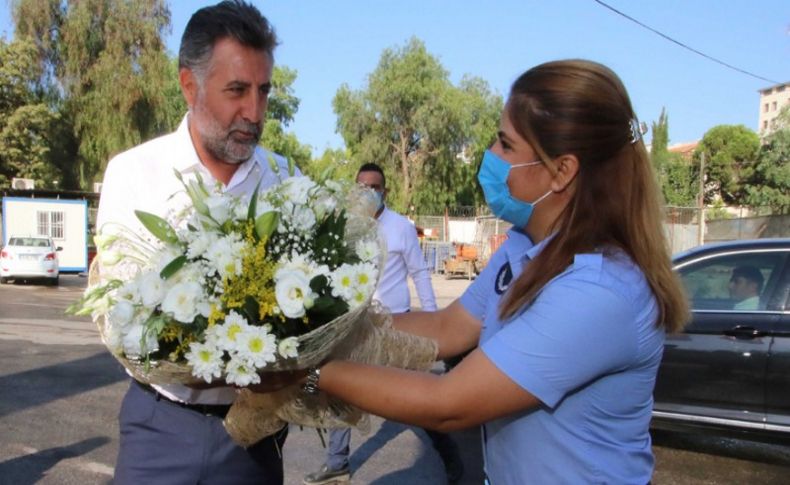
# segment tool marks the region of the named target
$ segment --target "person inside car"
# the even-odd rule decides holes
[[[735,302],[733,310],[757,310],[760,302],[759,297],[762,290],[764,280],[762,274],[758,268],[748,265],[734,267],[728,287],[731,299]]]

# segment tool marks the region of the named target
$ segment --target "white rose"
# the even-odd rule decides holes
[[[134,306],[127,300],[122,299],[117,301],[110,311],[109,317],[113,324],[123,326],[132,321],[135,311]]]
[[[162,303],[162,310],[171,314],[178,321],[185,323],[191,323],[200,312],[200,302],[205,299],[201,285],[195,282],[186,282],[174,285],[167,293]]]
[[[306,204],[308,200],[310,190],[316,185],[309,177],[303,176],[297,176],[293,177],[290,177],[282,183],[282,190],[287,199],[298,204]]]
[[[142,337],[144,329],[143,325],[134,323],[122,337],[122,344],[123,350],[126,356],[132,358],[140,358],[154,351],[158,348],[156,337],[153,335],[148,335],[144,343]]]
[[[220,225],[227,221],[231,216],[231,209],[230,201],[228,198],[221,196],[213,196],[208,198],[205,202],[209,210],[211,217]]]
[[[138,286],[140,297],[143,304],[144,305],[151,308],[159,304],[164,297],[166,288],[165,285],[165,281],[160,277],[158,272],[154,271],[149,271],[142,276],[139,281]]]
[[[315,214],[311,208],[306,206],[298,206],[294,208],[293,216],[289,219],[292,227],[299,231],[306,232],[312,229],[316,223],[316,218]]]
[[[313,292],[309,286],[309,280],[303,272],[299,271],[280,274],[275,285],[275,294],[278,306],[285,316],[291,318],[298,318],[305,315],[305,305],[312,306],[312,302],[314,298]]]

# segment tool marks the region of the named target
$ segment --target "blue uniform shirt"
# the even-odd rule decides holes
[[[548,239],[535,246],[523,232],[510,230],[508,239],[492,257],[485,269],[461,297],[464,308],[482,322],[480,348],[498,369],[542,402],[539,407],[488,422],[483,427],[486,470],[492,485],[533,483],[572,484],[645,484],[650,481],[654,463],[649,432],[654,382],[663,351],[664,331],[655,325],[658,312],[655,298],[641,270],[621,250],[576,255],[572,265],[547,284],[531,306],[504,323],[498,317],[500,301],[508,286],[540,251]]]

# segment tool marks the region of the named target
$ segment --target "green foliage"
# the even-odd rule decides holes
[[[286,127],[291,123],[298,109],[300,101],[294,94],[292,85],[298,75],[296,71],[285,66],[275,66],[272,75],[272,89],[269,96],[269,102],[267,112],[267,119],[272,120],[276,120]]]
[[[295,134],[284,131],[281,121],[274,119],[267,119],[264,125],[263,133],[261,139],[261,144],[268,149],[285,157],[296,165],[300,170],[309,165],[311,158],[311,151],[309,146],[301,144]]]
[[[657,122],[652,123],[653,138],[652,138],[650,155],[665,201],[668,205],[679,206],[694,205],[697,197],[698,173],[689,161],[685,160],[680,154],[669,152],[668,148],[669,142],[669,131],[668,116],[664,108],[661,113]]]
[[[326,148],[319,158],[312,159],[310,163],[304,169],[304,173],[315,180],[321,180],[327,172],[331,178],[339,180],[347,180],[351,181],[355,180],[356,174],[359,167],[358,165],[350,161],[351,156],[347,149],[334,149]]]
[[[78,162],[83,189],[98,179],[111,156],[142,141],[167,131],[168,123],[165,104],[167,91],[168,59],[164,49],[163,38],[169,29],[170,13],[164,0],[141,0],[133,2],[121,0],[84,0],[80,1],[32,0],[17,0],[13,7],[17,38],[31,40],[37,46],[45,75],[57,83],[58,91],[62,97],[61,115],[72,123],[74,136],[78,141]]]
[[[758,135],[751,130],[742,125],[719,125],[710,129],[704,136],[694,153],[694,162],[698,167],[703,151],[705,155],[705,202],[712,202],[718,195],[727,205],[745,205],[747,196],[747,188],[754,175],[760,144]]]
[[[346,85],[340,87],[333,101],[333,108],[338,117],[337,127],[349,150],[355,167],[367,162],[379,163],[385,171],[389,191],[388,203],[397,210],[403,211],[413,205],[421,212],[437,212],[449,205],[472,204],[481,199],[474,178],[476,164],[483,147],[493,141],[502,107],[501,97],[491,93],[486,83],[480,79],[465,78],[457,88],[450,83],[447,72],[435,57],[429,54],[421,41],[413,38],[401,49],[386,49],[382,54],[378,65],[369,77],[367,87],[356,92]]]
[[[42,75],[41,66],[37,59],[37,50],[32,42],[23,40],[7,43],[0,38],[0,187],[9,187],[12,177],[22,177],[35,179],[37,187],[48,188],[57,187],[63,178],[62,168],[58,162],[61,158],[69,138],[60,138],[62,120],[57,111],[49,104],[47,95],[40,82]]]
[[[747,194],[746,200],[749,205],[756,207],[769,206],[774,213],[790,213],[790,108],[785,108],[779,118],[778,129],[766,138],[759,152],[758,159],[750,185],[746,188]]]

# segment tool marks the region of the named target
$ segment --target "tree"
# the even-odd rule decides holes
[[[668,151],[669,135],[669,125],[667,112],[662,108],[658,121],[652,123],[652,130],[653,134],[650,155],[666,204],[677,206],[687,206],[693,204],[697,195],[697,185],[698,175],[693,166],[679,154]]]
[[[17,38],[31,40],[37,46],[43,67],[43,80],[48,79],[57,84],[57,91],[62,98],[61,117],[72,125],[74,136],[78,141],[78,162],[81,176],[80,185],[84,188],[97,179],[111,156],[167,130],[169,122],[165,106],[168,76],[168,59],[165,52],[163,38],[170,26],[170,12],[164,0],[140,0],[132,2],[121,0],[17,0],[13,6]]]
[[[702,153],[705,153],[705,172],[706,186],[705,201],[711,203],[717,196],[721,198],[725,204],[736,205],[744,205],[746,201],[748,183],[752,179],[756,164],[760,143],[758,135],[751,130],[742,125],[719,125],[710,129],[704,136],[694,153],[694,162],[698,167]]]
[[[38,82],[42,75],[35,45],[28,41],[16,41],[9,43],[0,38],[0,187],[9,187],[12,177],[22,177],[35,179],[37,187],[56,187],[63,179],[60,168],[53,160],[60,155],[58,148],[65,146],[57,137],[60,133],[58,126],[60,119],[58,114],[47,102],[45,94]]]
[[[790,210],[790,108],[785,107],[779,116],[776,130],[765,138],[764,142],[760,149],[752,180],[747,189],[747,203],[754,207],[770,207],[774,213],[787,214]]]
[[[466,77],[458,88],[450,83],[447,72],[418,39],[413,38],[401,49],[385,49],[375,70],[371,73],[364,89],[355,91],[343,84],[333,98],[333,107],[338,118],[337,127],[349,150],[355,166],[369,161],[382,165],[386,174],[390,191],[389,201],[397,210],[404,211],[414,204],[420,212],[435,212],[458,203],[475,203],[476,183],[471,181],[480,148],[493,140],[502,104],[501,97],[491,94],[486,82]]]
[[[312,178],[319,178],[328,171],[333,179],[340,180],[354,181],[359,167],[351,162],[351,158],[348,149],[331,149],[329,148],[324,150],[321,156],[312,160],[305,168],[304,172]]]

